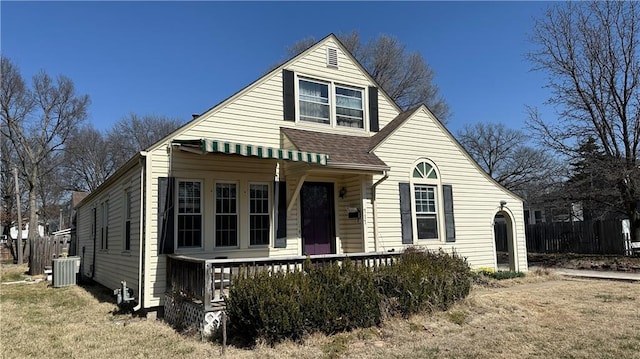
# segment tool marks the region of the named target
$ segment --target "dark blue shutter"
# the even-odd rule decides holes
[[[287,194],[286,182],[281,181],[279,182],[274,182],[274,189],[276,193],[275,200],[276,198],[276,207],[277,211],[276,222],[276,235],[275,237],[274,248],[286,248],[287,244],[287,227],[286,229],[287,212],[286,194]]]
[[[401,218],[401,222],[402,244],[413,244],[412,222],[411,199],[411,188],[409,183],[404,183],[400,182],[399,185],[400,211]]]
[[[369,97],[369,127],[370,131],[375,132],[379,132],[378,105],[378,91],[376,87],[368,87]]]
[[[287,70],[283,70],[283,106],[284,120],[289,121],[295,121],[295,107],[294,80],[294,72]]]
[[[444,216],[445,222],[446,242],[455,242],[455,226],[453,205],[452,185],[443,185]]]
[[[158,202],[158,209],[157,218],[158,228],[157,232],[159,241],[158,246],[159,254],[169,254],[174,253],[174,199],[175,177],[159,177],[158,182],[158,194],[157,198]]]

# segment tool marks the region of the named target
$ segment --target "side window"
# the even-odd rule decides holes
[[[108,233],[109,211],[109,201],[107,200],[101,203],[101,229],[100,233],[101,243],[101,249],[108,249]]]
[[[178,248],[186,248],[201,247],[202,241],[202,182],[198,181],[182,180],[178,184],[178,189],[177,238],[177,244]]]
[[[123,248],[125,251],[129,251],[131,248],[131,225],[132,207],[131,192],[128,188],[125,192],[124,204],[125,208],[125,228]]]

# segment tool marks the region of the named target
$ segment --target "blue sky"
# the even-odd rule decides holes
[[[513,128],[524,128],[527,117],[525,105],[538,106],[546,119],[554,113],[543,104],[549,95],[544,87],[546,74],[531,71],[531,65],[524,56],[532,48],[528,40],[534,17],[540,17],[549,4],[542,2],[22,2],[2,1],[0,5],[1,17],[1,51],[29,78],[42,69],[53,75],[63,74],[74,80],[78,92],[88,94],[92,100],[89,119],[97,128],[105,130],[128,113],[165,115],[189,120],[192,113],[201,113],[260,77],[272,65],[286,59],[286,47],[298,40],[310,36],[320,39],[329,34],[358,30],[364,40],[382,34],[394,35],[411,51],[419,51],[436,72],[436,80],[453,113],[447,126],[455,134],[465,123],[502,122]]]

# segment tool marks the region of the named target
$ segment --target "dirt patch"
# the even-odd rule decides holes
[[[608,271],[615,271],[640,273],[640,257],[633,257],[606,255],[600,255],[564,254],[550,254],[528,253],[528,262],[530,266],[534,266],[550,268],[557,268],[580,269]]]

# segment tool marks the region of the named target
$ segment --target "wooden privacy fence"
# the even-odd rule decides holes
[[[231,284],[232,278],[239,275],[252,275],[261,271],[280,272],[290,272],[296,270],[300,270],[307,259],[314,265],[319,265],[336,262],[340,263],[347,259],[351,260],[356,266],[375,267],[389,265],[398,260],[402,252],[385,252],[383,253],[356,253],[352,254],[301,256],[278,258],[252,258],[230,259],[204,259],[178,255],[167,255],[167,291],[190,299],[202,302],[206,311],[210,310],[214,304],[224,301],[224,295]]]
[[[68,254],[68,249],[70,240],[70,236],[66,234],[54,235],[39,237],[30,245],[29,254],[29,270],[30,274],[43,274],[46,266],[51,266],[52,260]]]
[[[533,253],[566,253],[626,255],[625,237],[622,231],[622,223],[618,220],[602,221],[562,222],[530,224],[526,226],[526,231],[527,251]]]

